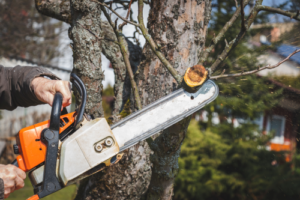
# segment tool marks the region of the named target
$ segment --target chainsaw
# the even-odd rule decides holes
[[[208,79],[201,87],[194,91],[189,92],[185,89],[181,88],[158,100],[138,111],[133,113],[110,127],[105,118],[100,118],[90,119],[84,112],[87,97],[85,86],[78,76],[72,73],[70,78],[72,83],[80,94],[81,102],[76,111],[61,115],[62,96],[59,92],[55,94],[51,113],[50,120],[39,123],[22,129],[19,132],[14,150],[15,154],[19,154],[13,164],[29,174],[28,176],[34,188],[34,195],[27,200],[37,200],[53,193],[65,187],[102,170],[106,167],[117,163],[122,157],[123,151],[180,121],[185,118],[191,115],[211,102],[218,96],[219,90],[217,86],[213,81]]]

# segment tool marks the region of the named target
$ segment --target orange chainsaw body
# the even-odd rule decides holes
[[[19,168],[26,172],[32,169],[45,161],[46,155],[46,151],[47,147],[41,140],[41,134],[44,129],[49,127],[50,120],[48,120],[25,128],[20,130],[17,139],[17,143],[19,150],[19,156],[17,156],[17,160]],[[60,117],[60,126],[59,133],[61,133],[74,123],[75,119],[75,112],[67,114]]]

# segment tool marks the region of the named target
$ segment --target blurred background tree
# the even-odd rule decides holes
[[[255,74],[249,76],[216,80],[220,90],[219,98],[203,109],[207,112],[207,121],[192,120],[182,146],[179,161],[179,171],[174,188],[174,200],[193,200],[204,199],[208,200],[223,199],[239,200],[246,199],[260,200],[265,199],[298,199],[300,195],[299,189],[300,185],[299,155],[295,154],[294,162],[285,162],[285,151],[270,151],[266,148],[274,134],[264,134],[262,129],[258,125],[256,121],[262,114],[277,105],[282,97],[282,89],[275,89],[274,85],[267,83],[268,77],[262,77]],[[249,41],[259,30],[252,29],[245,37],[248,41],[236,47],[224,62],[222,67],[223,73],[235,73],[252,70],[260,65],[258,58],[264,52],[275,49],[277,45],[283,42],[298,45],[299,41],[299,27],[299,23],[289,32],[283,35],[280,41],[269,45],[253,46]],[[218,6],[213,11],[207,42],[210,42],[215,35],[220,31],[236,10],[234,1],[217,0],[213,2]],[[223,37],[230,41],[239,33],[242,20],[238,19]],[[220,55],[227,42],[219,42],[204,66],[210,66],[216,57]],[[280,77],[276,80],[285,80],[284,84],[299,88],[299,77]],[[263,23],[268,22],[268,13],[262,11],[256,19],[256,23]],[[218,113],[218,123],[213,123],[213,113]],[[281,6],[295,6],[300,3],[295,1],[291,4]],[[234,123],[234,119],[238,119],[238,125]]]
[[[51,61],[61,55],[61,52],[57,48],[59,44],[59,35],[64,30],[63,27],[62,22],[42,15],[37,11],[33,0],[22,0],[21,2],[16,0],[0,0],[0,22],[1,26],[0,33],[0,56],[11,57],[18,57],[30,59],[36,62],[52,64]]]
[[[252,134],[256,127],[252,124],[245,124],[237,128],[231,129],[230,134],[234,135],[234,140],[227,137],[229,130],[226,124],[222,124],[212,129],[200,130],[201,126],[195,121],[191,121],[186,138],[182,146],[181,153],[179,160],[179,173],[176,179],[174,190],[175,194],[173,199],[180,200],[193,200],[204,199],[208,200],[223,199],[239,200],[248,199],[264,200],[294,199],[298,199],[300,195],[299,189],[300,185],[300,176],[299,171],[292,171],[289,163],[285,163],[284,152],[275,152],[266,150],[265,146],[270,138],[264,135],[258,134]],[[299,155],[296,160],[299,164]]]

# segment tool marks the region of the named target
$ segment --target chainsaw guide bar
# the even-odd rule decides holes
[[[115,124],[111,126],[114,135],[120,147],[120,152],[134,145],[140,141],[142,141],[163,130],[178,122],[191,115],[202,108],[206,105],[215,100],[218,95],[219,91],[218,86],[212,81],[208,79],[201,87],[198,91],[194,93],[190,93],[181,88],[145,107],[143,109],[132,114]]]

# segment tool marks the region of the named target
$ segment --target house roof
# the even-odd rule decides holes
[[[292,87],[290,87],[286,85],[285,85],[282,83],[273,79],[269,78],[268,80],[273,84],[279,87],[284,89],[285,90],[293,93],[297,95],[300,95],[300,90]]]
[[[284,44],[280,45],[277,49],[276,52],[283,57],[287,57],[288,56],[295,51],[295,50],[300,49],[300,47]],[[294,55],[289,59],[297,63],[298,64],[300,64],[300,55],[299,53]]]
[[[282,88],[283,90],[283,96],[284,98],[279,102],[279,106],[293,112],[298,111],[300,110],[300,104],[298,100],[300,97],[300,90],[286,85],[273,79],[269,78],[268,81],[279,88]]]
[[[271,78],[267,78],[266,82],[273,84],[278,89],[283,89],[283,98],[280,100],[279,105],[281,107],[290,111],[295,112],[300,110],[300,105],[299,101],[300,97],[300,90],[286,85],[282,83]],[[261,77],[262,77],[262,75],[256,74],[256,76]]]

